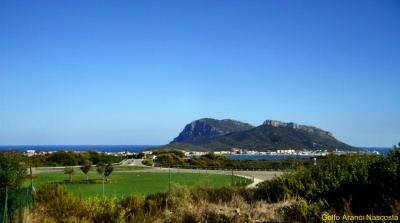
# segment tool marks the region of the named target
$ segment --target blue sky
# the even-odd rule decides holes
[[[0,145],[59,144],[167,144],[191,121],[206,117],[219,119],[232,118],[257,126],[267,119],[310,125],[332,132],[337,139],[354,146],[391,146],[400,141],[400,1],[279,1],[273,0],[237,1],[231,0],[129,1],[10,1],[0,0]]]

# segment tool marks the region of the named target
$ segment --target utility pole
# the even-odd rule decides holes
[[[171,195],[171,167],[169,167],[169,193],[166,200],[166,208],[168,211],[168,202]]]
[[[4,210],[3,219],[2,223],[3,223],[7,222],[6,217],[7,219],[7,209],[8,203],[7,205],[8,201],[8,185],[6,185],[6,196]]]
[[[104,179],[105,177],[103,172],[103,200],[104,198],[104,190],[105,192],[104,188],[105,190],[104,185]]]
[[[232,185],[233,187],[234,185],[234,181],[233,168],[231,169],[232,171],[231,177]]]
[[[32,192],[36,192],[35,191],[33,184],[33,174],[32,167],[30,164],[30,178],[31,182],[29,190],[30,188],[31,192],[30,194],[31,196],[32,201],[31,199],[31,204],[35,203],[34,202],[34,198],[32,194]],[[29,199],[28,196],[27,199]],[[28,206],[29,208],[29,203]]]
[[[169,168],[169,192],[171,195],[171,168]]]

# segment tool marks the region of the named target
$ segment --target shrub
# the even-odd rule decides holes
[[[47,184],[40,186],[35,194],[35,199],[37,203],[36,210],[36,218],[34,222],[44,222],[42,221],[55,222],[125,222],[125,218],[129,209],[122,207],[118,207],[116,200],[116,198],[108,198],[100,199],[97,197],[90,199],[87,201],[83,201],[82,196],[76,197],[63,186],[58,184]]]
[[[126,220],[129,222],[147,222],[151,219],[150,218],[147,213],[143,211],[144,209],[145,203],[145,199],[146,198],[133,195],[127,197],[122,199],[119,203],[119,205],[127,211],[126,216]]]
[[[90,199],[86,202],[85,203],[86,209],[87,211],[86,216],[94,222],[105,223],[114,222],[116,223],[121,222],[125,222],[125,219],[126,215],[129,211],[130,210],[122,207],[118,207],[115,196],[114,198],[105,197],[104,199],[99,199],[98,197],[94,197],[96,198]]]
[[[145,198],[144,211],[148,212],[150,216],[151,215],[156,215],[159,213],[164,211],[166,207],[167,203],[168,193],[166,192],[157,192],[159,193],[149,195]]]
[[[352,213],[357,214],[373,213],[383,215],[397,214],[398,206],[400,199],[398,190],[399,186],[399,160],[395,152],[387,157],[381,156],[368,156],[354,155],[338,156],[331,154],[324,159],[319,165],[307,167],[301,166],[294,171],[285,172],[281,177],[276,177],[271,180],[263,182],[259,186],[254,192],[254,196],[259,199],[265,199],[271,202],[281,201],[287,198],[300,198],[300,201],[288,210],[290,214],[286,214],[285,217],[293,216],[293,220],[300,221],[307,221],[319,215],[324,211],[330,210],[339,213]],[[370,193],[374,191],[377,193]]]
[[[84,216],[86,209],[81,197],[77,197],[70,193],[64,186],[56,184],[46,184],[39,187],[34,195],[35,197],[35,201],[40,205],[41,209],[46,210],[45,215],[54,217],[57,221],[64,222],[71,216]]]

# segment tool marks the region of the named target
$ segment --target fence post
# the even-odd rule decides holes
[[[169,168],[169,194],[171,194],[171,168]]]
[[[171,167],[167,168],[169,169],[169,194],[167,195],[166,202],[166,208],[168,211],[168,205],[169,199],[171,195]]]
[[[231,179],[232,181],[232,186],[234,186],[234,181],[233,176],[234,178],[233,171],[233,167],[232,169]]]
[[[21,196],[23,192],[23,190],[20,186],[18,189],[19,198],[18,199],[19,215],[19,222],[23,222],[22,219],[22,202],[21,197],[23,196]]]
[[[6,222],[7,214],[7,210],[8,196],[8,185],[6,185],[6,196],[4,209],[3,220],[2,222],[4,223]]]

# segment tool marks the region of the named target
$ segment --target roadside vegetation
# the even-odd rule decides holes
[[[187,185],[174,184],[171,190],[165,190],[153,194],[141,195],[132,195],[121,197],[114,197],[83,199],[82,195],[74,195],[62,185],[54,184],[44,184],[36,189],[34,196],[36,202],[34,207],[23,214],[24,222],[161,222],[223,222],[227,223],[240,222],[326,222],[349,221],[344,216],[359,216],[364,217],[364,221],[372,222],[393,221],[400,218],[400,147],[394,146],[388,156],[366,155],[346,155],[338,156],[331,153],[315,165],[309,160],[310,164],[293,163],[294,167],[286,171],[283,175],[261,183],[256,188],[249,188],[242,186],[235,186],[211,187],[205,184]],[[326,216],[339,216],[330,219]],[[86,178],[82,172],[80,177]]]

